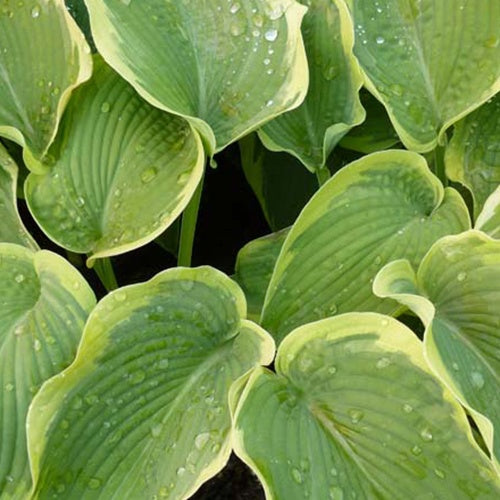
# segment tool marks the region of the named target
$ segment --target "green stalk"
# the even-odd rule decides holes
[[[178,266],[189,267],[191,266],[193,247],[198,216],[204,179],[203,176],[191,200],[184,211],[182,218],[181,230],[178,254]]]
[[[97,259],[94,266],[94,269],[99,278],[108,292],[109,292],[118,288],[118,284],[116,279],[110,258],[104,258],[102,259]]]
[[[331,178],[331,174],[328,168],[329,167],[324,166],[316,169],[316,175],[318,182],[320,188],[323,185]]]
[[[444,157],[446,149],[446,146],[437,146],[434,151],[434,172],[436,176],[440,179],[444,187],[448,186],[448,180],[446,174]]]

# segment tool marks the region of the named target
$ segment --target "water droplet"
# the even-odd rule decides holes
[[[403,411],[406,413],[411,413],[413,411],[413,407],[412,406],[408,404],[404,404],[403,407]]]
[[[158,363],[158,367],[163,370],[167,368],[169,364],[169,362],[168,358],[162,358]]]
[[[231,14],[235,14],[239,11],[241,7],[239,3],[233,3],[230,8],[230,12]]]
[[[36,4],[31,10],[31,17],[35,19],[39,17],[41,12],[40,6]]]
[[[377,36],[376,39],[376,43],[380,45],[384,43],[385,42],[385,38],[382,36]]]
[[[76,205],[79,207],[83,207],[85,204],[85,199],[82,197],[80,196],[76,198]]]
[[[152,166],[143,171],[141,175],[141,181],[145,184],[146,184],[152,181],[157,175],[158,171],[156,167]]]
[[[114,299],[119,302],[123,302],[127,299],[127,295],[126,292],[122,291],[116,291],[113,295]]]
[[[5,386],[5,391],[10,392],[12,392],[14,388],[14,385],[11,383],[7,383]]]
[[[266,103],[266,107],[271,107],[274,103],[274,101],[272,100],[268,100]]]
[[[436,468],[434,471],[435,475],[441,479],[444,479],[445,477],[445,472],[443,470]]]
[[[160,436],[162,429],[163,425],[160,423],[158,424],[156,424],[151,427],[151,434],[153,438],[156,438]]]
[[[390,89],[393,94],[399,97],[400,97],[404,94],[403,93],[404,90],[402,86],[398,84],[393,84],[395,85],[391,85]]]
[[[377,255],[374,261],[375,265],[380,265],[382,261],[382,257],[379,255]]]
[[[244,31],[242,25],[241,25],[238,23],[233,23],[230,28],[230,31],[231,35],[236,37],[241,35],[243,32]]]
[[[458,371],[459,371],[459,365],[455,362],[453,362],[452,365],[453,370]]]
[[[422,449],[417,445],[414,445],[411,450],[411,453],[416,456],[418,456],[422,453]]]
[[[467,273],[465,272],[461,272],[457,275],[457,279],[459,282],[463,282],[467,277]]]
[[[485,381],[483,376],[480,372],[476,371],[472,371],[474,372],[471,372],[471,377],[472,383],[477,389],[481,389],[485,386]]]
[[[343,500],[344,496],[343,491],[340,487],[336,486],[331,486],[329,490],[329,495],[331,500]]]
[[[303,480],[303,478],[301,472],[296,468],[292,468],[291,473],[293,480],[298,484],[302,484]]]
[[[337,372],[337,368],[334,366],[332,366],[328,368],[328,373],[332,375],[336,373]]]
[[[356,424],[363,418],[364,414],[362,411],[353,409],[354,410],[349,410],[348,413],[352,423],[355,424]]]
[[[277,38],[278,37],[278,33],[277,29],[273,28],[266,30],[265,34],[264,35],[265,39],[270,42],[274,42]]]
[[[142,370],[138,370],[129,375],[128,379],[131,384],[135,385],[140,383],[143,382],[146,376],[145,372]]]
[[[330,315],[334,315],[336,314],[338,310],[338,306],[334,303],[333,303],[329,306],[328,310]]]
[[[424,427],[420,432],[420,436],[424,442],[431,442],[433,439],[433,435],[431,431],[428,427]]]
[[[87,395],[85,398],[85,402],[89,405],[93,405],[98,403],[99,401],[99,397],[96,395],[94,395],[90,394],[92,395]]]
[[[179,174],[177,178],[177,183],[181,185],[185,185],[188,181],[191,175],[190,172],[185,172],[180,174]]]
[[[200,450],[206,445],[208,441],[210,436],[208,432],[205,432],[198,434],[195,439],[195,447],[199,450]]]
[[[101,484],[101,480],[97,478],[91,478],[88,482],[88,488],[94,490],[100,488]]]
[[[41,344],[40,340],[36,339],[35,340],[33,344],[34,350],[38,352],[41,350]]]
[[[107,102],[103,102],[100,109],[102,113],[108,113],[110,110],[110,104]]]
[[[21,273],[19,274],[17,274],[14,279],[17,283],[21,283],[25,280],[25,276]]]
[[[376,364],[376,368],[381,369],[383,369],[387,367],[391,364],[391,362],[387,357],[383,357],[379,359]]]

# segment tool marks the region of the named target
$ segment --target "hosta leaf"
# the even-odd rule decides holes
[[[308,92],[304,101],[298,108],[275,119],[261,129],[258,133],[266,146],[275,151],[287,151],[294,155],[312,172],[325,166],[328,156],[339,141],[351,128],[364,120],[365,114],[359,100],[358,93],[363,81],[357,62],[352,53],[354,38],[350,16],[343,0],[300,0],[310,8],[304,18],[302,29],[309,65],[310,82]]]
[[[485,203],[483,209],[477,218],[475,228],[484,232],[496,239],[500,239],[500,185],[488,198]]]
[[[0,142],[0,219],[1,223],[0,228],[0,242],[14,243],[25,246],[34,250],[38,250],[38,246],[26,230],[18,213],[16,193],[17,188],[18,168],[14,161]]]
[[[408,149],[424,152],[434,149],[446,130],[454,123],[494,95],[500,88],[500,2],[479,0],[388,0],[384,2],[374,2],[370,0],[348,0],[356,30],[356,41],[354,51],[365,74],[367,87],[384,104],[401,139]]]
[[[393,147],[399,142],[399,138],[392,125],[385,109],[371,94],[366,91],[361,91],[360,96],[361,102],[366,112],[366,120],[360,125],[355,127],[340,141],[339,145],[344,148],[366,154],[368,154]]]
[[[242,165],[246,178],[253,190],[261,206],[267,221],[273,232],[282,229],[292,224],[303,207],[318,188],[318,182],[315,176],[306,170],[298,160],[286,153],[271,152],[262,145],[256,134],[251,134],[239,141]]]
[[[185,120],[154,108],[139,97],[133,88],[100,59],[96,56],[94,74],[91,80],[76,91],[62,120],[60,133],[49,152],[53,157],[53,163],[43,175],[31,174],[26,181],[26,197],[31,212],[46,234],[61,246],[75,252],[92,254],[93,259],[122,253],[151,241],[168,227],[185,207],[201,178],[203,167],[203,150],[200,139]]]
[[[470,231],[457,236],[449,236],[438,241],[423,259],[416,275],[407,261],[398,261],[390,264],[380,272],[374,285],[375,292],[381,296],[397,299],[418,314],[426,326],[425,339],[426,355],[432,367],[461,402],[471,410],[487,446],[493,453],[498,465],[500,453],[500,311],[500,243],[477,231]]]
[[[200,132],[210,155],[281,113],[297,106],[304,98],[308,83],[307,63],[300,30],[300,24],[306,9],[293,0],[248,0],[244,2],[228,2],[224,0],[207,0],[188,2],[157,0],[143,1],[85,0],[89,10],[92,30],[98,50],[113,68],[132,84],[145,99],[162,109],[186,117]],[[157,68],[176,69],[162,71]]]
[[[234,417],[236,453],[256,472],[264,485],[268,499],[333,499],[358,498],[362,499],[453,498],[496,498],[500,491],[492,466],[474,441],[463,410],[429,370],[422,355],[420,342],[408,328],[390,317],[371,313],[351,313],[303,326],[289,335],[280,346],[275,364],[277,374],[261,369],[252,375],[240,398]]]
[[[43,155],[54,138],[62,112],[73,88],[90,77],[92,66],[89,48],[76,24],[66,10],[63,0],[25,0],[21,2],[3,0],[0,11],[0,134],[26,146],[34,156],[39,157]]]
[[[288,233],[288,228],[284,230],[259,238],[250,242],[239,251],[236,262],[234,279],[238,282],[244,292],[248,305],[248,318],[258,321],[260,317],[267,289],[277,260],[285,239]]]
[[[95,302],[94,294],[79,273],[59,256],[47,251],[34,252],[26,248],[11,243],[0,243],[0,470],[0,499],[25,499],[31,486],[26,439],[25,421],[30,402],[42,383],[70,364],[75,355],[85,321]]]
[[[475,214],[478,214],[487,198],[497,187],[500,183],[500,95],[498,95],[462,120],[455,127],[453,137],[446,151],[445,159],[446,163],[446,174],[452,180],[462,183],[471,191],[474,201]]]
[[[372,292],[372,282],[377,272],[387,263],[398,258],[406,258],[416,265],[435,241],[444,235],[462,232],[470,227],[468,212],[462,199],[456,191],[450,188],[444,190],[438,179],[430,172],[424,159],[418,154],[406,151],[387,151],[366,156],[342,169],[320,189],[303,210],[289,233],[277,262],[268,290],[263,312],[262,323],[279,341],[296,326],[339,313],[354,311],[373,311],[394,315],[398,310],[397,303],[376,297]]]
[[[87,41],[94,51],[95,47],[93,40],[90,28],[90,22],[88,12],[84,0],[65,0],[66,7],[69,12],[75,20],[85,36]]]
[[[156,497],[186,498],[225,465],[230,453],[230,419],[227,390],[235,380],[261,363],[270,363],[274,354],[274,345],[269,335],[253,323],[242,319],[246,313],[244,296],[237,285],[215,269],[205,267],[196,269],[178,268],[161,273],[149,282],[120,289],[110,294],[98,304],[87,323],[77,358],[67,370],[47,383],[37,396],[28,417],[30,454],[35,481],[34,498],[51,498],[59,493],[66,498],[93,499]]]

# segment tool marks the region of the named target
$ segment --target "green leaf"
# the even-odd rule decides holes
[[[493,238],[500,239],[500,185],[489,197],[484,204],[483,209],[477,218],[475,228],[480,230],[486,233]]]
[[[351,18],[343,0],[300,0],[309,8],[302,25],[302,30],[309,66],[310,81],[307,95],[304,101],[298,108],[275,119],[262,128],[258,133],[266,146],[273,151],[285,151],[295,155],[312,173],[324,167],[329,155],[342,137],[354,126],[359,124],[366,118],[358,96],[363,80],[358,64],[352,53],[354,41]],[[266,59],[264,64],[270,60]]]
[[[250,242],[241,249],[238,253],[235,269],[234,279],[241,287],[244,292],[248,305],[248,317],[253,320],[258,321],[260,317],[266,293],[275,265],[289,229],[284,230],[259,238]]]
[[[478,109],[459,122],[455,127],[453,137],[446,151],[445,159],[446,165],[446,174],[451,180],[462,183],[470,190],[473,197],[475,215],[477,216],[489,195],[495,190],[500,183],[500,96],[496,96]]]
[[[25,499],[31,486],[31,479],[27,453],[25,420],[31,400],[43,382],[69,365],[74,358],[86,318],[95,304],[95,298],[92,291],[78,272],[62,258],[48,251],[34,252],[26,248],[10,243],[0,243],[0,454],[0,499]]]
[[[500,2],[478,0],[389,0],[382,2],[347,0],[352,13],[356,34],[354,51],[365,74],[367,88],[383,103],[404,145],[409,149],[421,152],[430,151],[445,139],[444,134],[449,127],[486,101],[500,90]]]
[[[500,454],[500,308],[500,242],[477,231],[469,231],[459,235],[446,237],[436,242],[422,261],[416,275],[408,262],[403,260],[391,263],[380,272],[374,284],[374,290],[379,296],[394,298],[418,314],[426,326],[424,341],[426,357],[432,367],[463,405],[469,409],[498,465]]]
[[[462,232],[470,227],[467,209],[460,195],[451,188],[443,189],[441,183],[430,171],[423,157],[415,153],[397,150],[377,153],[366,156],[342,169],[322,187],[303,210],[289,233],[277,262],[266,297],[261,324],[279,341],[296,326],[339,313],[354,311],[371,311],[395,315],[400,308],[396,302],[378,298],[372,292],[372,282],[377,272],[387,263],[398,258],[406,258],[417,265],[433,243],[444,235]]]
[[[328,499],[361,498],[365,499],[450,498],[497,498],[500,488],[492,466],[474,441],[463,410],[428,368],[422,354],[421,343],[406,326],[389,317],[372,313],[351,313],[303,326],[289,335],[279,348],[275,366],[277,375],[261,368],[253,374],[240,399],[234,415],[235,451],[258,475],[269,499]]]
[[[98,50],[113,68],[133,85],[143,97],[157,107],[187,118],[201,134],[209,156],[278,115],[299,105],[307,91],[308,79],[307,62],[299,26],[306,9],[293,0],[247,0],[243,2],[228,2],[224,0],[204,0],[200,2],[187,2],[152,0],[147,2],[135,1],[85,0],[89,10],[92,30]],[[176,69],[158,72],[158,68]]]
[[[204,155],[200,139],[185,120],[154,108],[139,97],[132,87],[96,56],[94,74],[91,80],[75,92],[62,121],[60,133],[49,152],[53,162],[37,168],[45,168],[45,174],[32,174],[28,177],[25,188],[28,205],[34,217],[49,237],[64,248],[79,253],[92,254],[91,260],[123,253],[147,243],[163,232],[176,218],[188,203],[202,176]]]
[[[296,219],[299,213],[317,189],[318,185],[316,177],[306,170],[298,160],[288,154],[271,152],[262,145],[256,134],[251,134],[239,141],[242,165],[246,178],[253,190],[261,206],[267,221],[273,231],[277,231],[291,225]]]
[[[36,397],[29,415],[29,448],[35,484],[34,498],[52,498],[54,494],[62,494],[64,498],[92,499],[169,497],[179,499],[188,497],[206,480],[214,475],[225,465],[230,454],[231,423],[228,402],[228,389],[234,381],[261,363],[270,363],[274,355],[274,344],[269,335],[253,323],[242,319],[246,313],[245,299],[239,287],[223,274],[208,266],[196,269],[180,268],[167,270],[148,282],[119,289],[102,300],[92,314],[85,328],[77,359],[67,370],[47,383]]]
[[[393,147],[399,142],[399,138],[392,125],[385,109],[369,92],[361,90],[360,95],[360,100],[366,112],[366,120],[361,124],[353,128],[347,135],[343,137],[339,144],[341,147],[361,153],[368,154]]]
[[[42,1],[26,0],[21,2],[3,2],[0,12],[0,134],[28,148],[29,152],[36,157],[43,156],[54,139],[62,113],[73,89],[91,76],[92,67],[90,50],[81,32],[67,11],[63,0]]]
[[[0,218],[1,222],[0,229],[0,242],[16,243],[37,251],[38,247],[36,243],[27,231],[18,213],[16,196],[18,175],[18,168],[13,159],[4,147],[0,142]]]
[[[64,0],[68,11],[75,20],[83,33],[84,33],[85,37],[91,48],[95,51],[95,45],[92,36],[90,26],[90,22],[88,12],[84,0]]]

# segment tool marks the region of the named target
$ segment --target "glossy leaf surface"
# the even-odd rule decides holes
[[[278,257],[289,230],[287,229],[281,231],[259,238],[250,242],[241,249],[238,253],[234,278],[242,288],[248,304],[248,312],[249,318],[258,321],[260,318],[266,292]]]
[[[496,239],[500,239],[500,185],[489,197],[486,201],[483,208],[476,221],[475,228],[484,232]]]
[[[339,141],[352,127],[361,123],[366,118],[357,93],[364,82],[357,62],[352,53],[354,38],[350,16],[343,0],[304,0],[300,2],[309,7],[302,24],[302,29],[309,67],[310,81],[307,95],[303,103],[296,109],[276,118],[260,130],[259,134],[266,146],[273,151],[286,151],[294,155],[312,172],[325,166],[328,156]]]
[[[86,319],[95,302],[93,293],[80,274],[61,257],[46,251],[34,252],[16,244],[0,243],[0,462],[0,499],[15,499],[26,498],[31,485],[26,438],[26,417],[31,400],[43,383],[73,361]]]
[[[238,378],[261,363],[269,364],[274,356],[274,345],[270,336],[253,323],[242,319],[246,313],[244,296],[237,285],[215,269],[205,267],[196,269],[176,268],[159,274],[149,282],[119,289],[102,300],[89,318],[76,361],[64,372],[46,384],[34,402],[29,415],[29,445],[35,480],[35,498],[52,498],[55,493],[66,498],[95,499],[153,497],[187,498],[206,480],[217,473],[229,458],[231,424],[227,396],[230,385]]]
[[[500,96],[496,96],[478,109],[459,122],[455,127],[453,137],[446,151],[446,174],[451,180],[462,183],[471,191],[474,201],[474,209],[477,216],[489,195],[500,185]]]
[[[26,230],[18,212],[16,195],[18,175],[18,168],[13,159],[4,147],[0,142],[0,242],[15,243],[35,250],[39,249],[36,243]]]
[[[186,117],[200,132],[210,156],[232,142],[276,116],[299,105],[306,93],[308,82],[307,63],[300,30],[300,24],[306,9],[293,0],[248,0],[244,2],[228,2],[224,0],[204,0],[196,2],[153,0],[147,1],[86,0],[90,15],[92,31],[98,49],[111,66],[134,86],[143,97],[157,107]]]
[[[420,342],[408,328],[390,317],[371,313],[351,313],[303,326],[289,335],[280,346],[275,363],[277,374],[261,369],[252,375],[240,398],[235,414],[235,451],[258,475],[266,490],[268,499],[331,499],[360,498],[407,499],[410,491],[411,498],[495,498],[500,490],[492,465],[474,442],[463,410],[429,369],[423,357]]]
[[[52,164],[44,165],[45,175],[31,174],[26,183],[26,197],[32,214],[48,236],[60,245],[74,252],[92,254],[93,259],[122,253],[147,243],[163,232],[183,210],[200,181],[203,169],[203,150],[200,139],[185,120],[152,107],[137,95],[133,88],[96,56],[93,79],[77,90],[66,111],[57,140],[49,152],[53,156]]]
[[[384,2],[375,2],[371,0],[347,0],[352,13],[356,34],[355,53],[366,76],[367,87],[385,106],[402,141],[408,149],[424,152],[434,149],[446,130],[457,121],[493,96],[500,88],[500,3],[480,0],[388,0]]]
[[[296,326],[337,314],[352,311],[371,311],[393,314],[398,311],[398,304],[392,301],[382,300],[372,293],[372,282],[379,269],[392,260],[404,257],[417,265],[433,243],[443,235],[462,232],[470,227],[468,212],[459,194],[451,188],[444,189],[438,179],[430,172],[424,159],[417,154],[405,151],[387,151],[366,156],[342,169],[323,186],[302,211],[285,242],[268,289],[262,317],[262,325],[279,341]]]
[[[54,138],[62,112],[73,88],[90,77],[92,65],[90,50],[76,24],[66,10],[63,0],[38,1],[32,0],[25,0],[21,2],[3,1],[0,11],[0,134],[26,147],[36,157],[43,156]]]
[[[471,410],[486,443],[498,463],[500,455],[500,308],[500,243],[477,231],[470,231],[460,235],[443,238],[434,245],[422,261],[416,275],[407,261],[402,260],[390,264],[380,272],[373,288],[378,295],[397,299],[418,314],[426,326],[425,339],[426,356],[433,368],[462,403]]]

